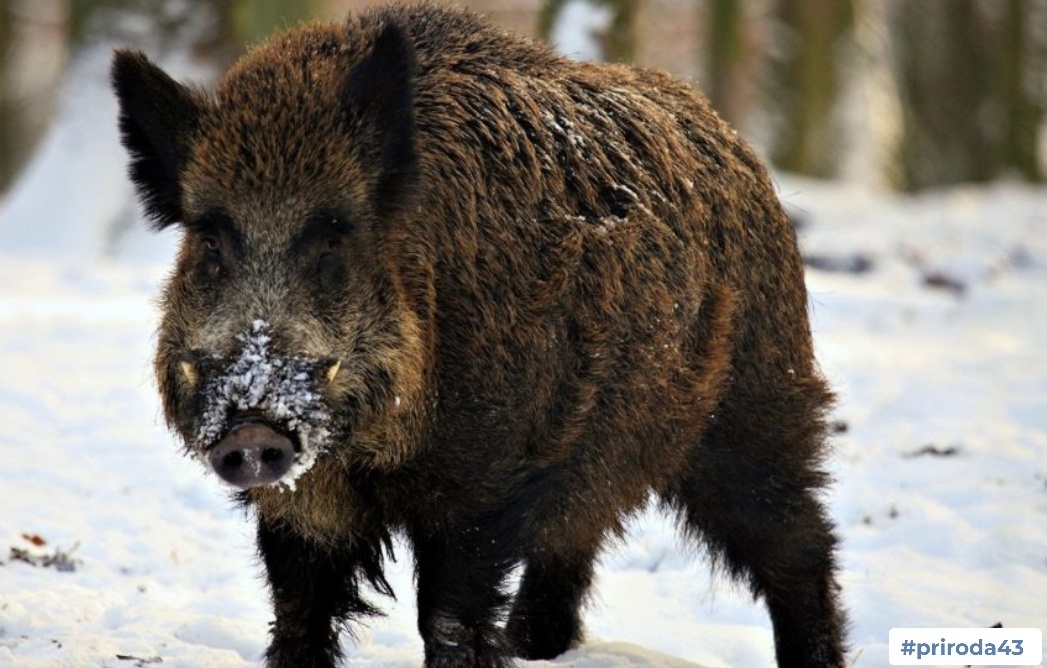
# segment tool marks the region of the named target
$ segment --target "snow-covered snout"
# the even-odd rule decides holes
[[[189,435],[189,449],[227,483],[242,489],[277,483],[292,485],[295,479],[310,468],[318,455],[328,448],[332,430],[331,412],[325,404],[325,388],[334,378],[340,366],[339,361],[282,355],[271,349],[272,336],[265,320],[255,320],[248,330],[238,335],[239,354],[233,359],[197,354],[196,360],[179,362],[183,385],[195,395],[194,427]]]

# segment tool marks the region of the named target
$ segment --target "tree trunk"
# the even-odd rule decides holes
[[[232,32],[237,42],[243,45],[250,45],[264,40],[277,30],[289,27],[303,20],[316,17],[315,0],[266,0],[262,2],[255,0],[236,0],[232,15]],[[231,0],[209,0],[228,5]]]
[[[55,87],[61,75],[65,60],[67,19],[64,0],[2,0],[0,4],[0,193],[23,165],[44,132],[51,117],[56,96]]]
[[[1007,0],[1003,19],[999,79],[1001,87],[1001,102],[1004,109],[1003,132],[1000,161],[1005,169],[1012,170],[1026,180],[1040,182],[1044,180],[1044,169],[1039,154],[1047,104],[1047,3],[1043,0]]]
[[[8,100],[9,96],[6,73],[10,40],[10,20],[8,3],[0,4],[0,193],[2,193],[13,174],[13,148],[11,144],[10,112]]]
[[[768,107],[774,128],[770,157],[775,165],[788,171],[820,177],[832,177],[837,171],[842,140],[837,116],[847,57],[853,50],[853,0],[776,0],[774,11],[779,36],[771,59]]]
[[[745,10],[741,0],[710,0],[707,19],[708,51],[708,65],[705,77],[707,84],[706,90],[713,108],[731,124],[737,126],[742,124],[745,114],[744,91],[746,87],[744,76],[747,61],[744,36],[745,22]]]
[[[986,181],[999,171],[999,156],[996,148],[1000,119],[994,100],[995,77],[994,30],[988,17],[979,10],[979,0],[923,0],[919,2],[901,2],[897,18],[899,69],[898,75],[902,99],[904,128],[900,155],[905,189],[914,190],[969,181]]]

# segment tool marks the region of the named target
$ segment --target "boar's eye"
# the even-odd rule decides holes
[[[345,281],[345,259],[348,243],[348,237],[353,233],[353,227],[344,216],[324,212],[312,216],[307,222],[293,246],[293,253],[305,267],[315,272],[316,279],[324,290],[337,290]]]
[[[221,278],[225,273],[225,259],[228,233],[231,223],[225,215],[210,214],[192,222],[187,226],[199,249],[197,266],[199,275],[205,279],[212,280]]]
[[[327,289],[336,289],[344,278],[342,251],[344,244],[342,237],[330,236],[325,238],[319,243],[316,265],[318,279],[323,287]]]
[[[223,260],[220,240],[215,236],[202,236],[200,240],[205,252],[202,259],[201,268],[203,274],[210,278],[218,278],[222,276],[224,272]]]
[[[333,236],[325,239],[322,246],[321,252],[321,256],[333,254],[340,249],[342,245],[342,238]]]

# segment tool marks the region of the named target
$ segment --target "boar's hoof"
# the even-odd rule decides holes
[[[248,422],[234,427],[212,450],[209,455],[211,465],[220,478],[233,486],[244,489],[270,484],[279,481],[290,469],[294,458],[294,449],[290,439],[259,422]]]

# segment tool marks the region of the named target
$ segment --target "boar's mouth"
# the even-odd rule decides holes
[[[250,330],[237,337],[242,346],[239,356],[231,361],[214,358],[207,360],[207,372],[200,380],[196,426],[187,443],[190,449],[226,482],[241,489],[271,484],[285,484],[293,488],[295,480],[311,468],[319,455],[327,450],[333,434],[331,414],[323,398],[317,379],[325,376],[329,362],[275,354],[268,348],[271,340],[266,322],[256,319]]]

